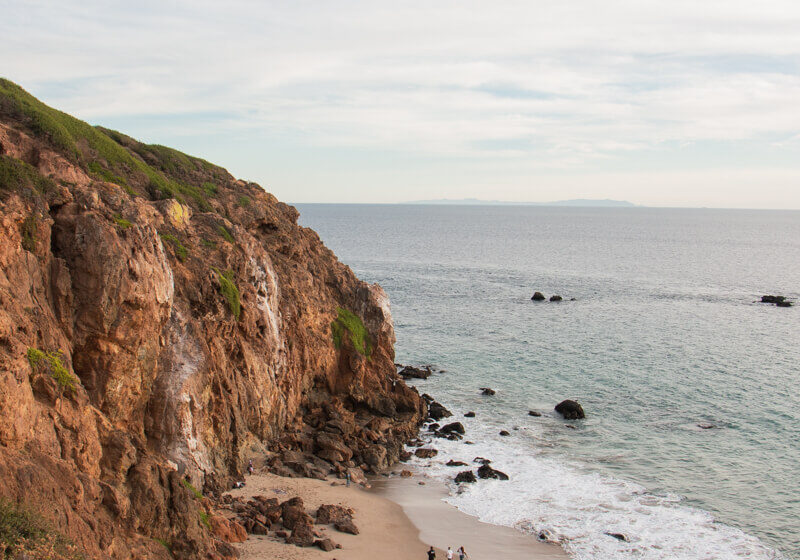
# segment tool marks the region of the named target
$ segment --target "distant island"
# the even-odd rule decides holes
[[[556,206],[579,207],[636,207],[638,206],[628,201],[623,201],[607,199],[575,199],[547,202],[502,201],[494,200],[483,200],[472,198],[465,198],[463,199],[443,199],[421,200],[406,202],[405,204],[455,205],[515,205],[538,206]]]

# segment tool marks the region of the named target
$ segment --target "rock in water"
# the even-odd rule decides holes
[[[450,459],[446,464],[446,466],[454,467],[457,466],[465,466],[468,464],[461,461],[457,461]]]
[[[475,412],[471,411],[468,412],[464,414],[465,417],[469,417],[471,418],[476,416]]]
[[[454,480],[457,483],[474,483],[478,481],[475,475],[472,471],[464,471],[459,473],[458,473]]]
[[[506,430],[501,430],[499,433],[500,436],[510,436],[510,433]]]
[[[629,542],[629,539],[624,534],[620,533],[618,533],[606,532],[605,534],[618,540],[625,542]]]
[[[785,296],[768,295],[764,295],[760,298],[762,303],[766,303],[777,304],[785,301]]]
[[[419,368],[411,366],[405,366],[398,374],[405,379],[427,379],[432,373],[430,367],[423,368]]]
[[[482,395],[488,396],[492,396],[496,394],[496,391],[490,388],[486,387],[481,387],[480,390]]]
[[[536,301],[542,301],[546,299],[544,295],[540,292],[536,291],[531,298],[531,300]]]
[[[562,301],[562,296],[558,295],[552,295],[550,299],[551,302],[555,302]]]
[[[452,416],[452,413],[442,405],[436,401],[432,401],[428,407],[428,411],[429,417],[435,420],[440,420],[444,418]]]
[[[528,415],[534,417],[541,417],[542,415],[540,412],[532,410],[529,410]]]
[[[438,450],[431,448],[419,448],[415,450],[415,454],[417,457],[425,459],[434,457],[438,454]]]
[[[463,425],[459,422],[453,422],[442,427],[439,431],[446,434],[452,433],[454,432],[460,434],[465,434],[465,429]]]
[[[581,405],[575,401],[567,399],[561,402],[555,406],[555,411],[562,415],[566,419],[581,419],[585,418],[585,414]]]
[[[490,479],[509,480],[508,475],[498,470],[494,469],[487,464],[485,464],[478,468],[478,477],[482,479]]]

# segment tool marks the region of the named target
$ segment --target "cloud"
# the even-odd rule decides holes
[[[580,168],[581,173],[612,164],[620,170],[636,167],[641,156],[663,167],[678,163],[673,146],[707,143],[781,147],[786,159],[780,164],[797,170],[797,142],[786,142],[800,132],[800,63],[800,4],[777,0],[767,3],[610,0],[606,2],[355,2],[111,2],[88,0],[80,3],[12,1],[0,26],[4,40],[0,48],[4,72],[48,102],[96,123],[144,116],[158,134],[174,139],[176,119],[183,135],[206,135],[212,145],[220,135],[292,135],[314,149],[380,150],[426,157],[496,161],[496,173],[515,165],[515,170]]]

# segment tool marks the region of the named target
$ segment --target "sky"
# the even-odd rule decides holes
[[[3,0],[0,22],[0,74],[16,82],[43,101],[87,121],[120,130],[143,141],[171,146],[221,165],[237,177],[253,180],[286,202],[398,202],[423,199],[468,198],[514,201],[546,201],[576,198],[613,198],[645,205],[753,208],[800,208],[800,1],[698,0],[424,1],[249,1],[59,1]]]

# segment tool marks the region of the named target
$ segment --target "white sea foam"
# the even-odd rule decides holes
[[[447,481],[452,491],[447,501],[462,511],[489,523],[512,527],[538,535],[543,532],[559,542],[573,558],[581,560],[625,560],[634,559],[655,560],[782,559],[782,555],[764,545],[760,540],[737,529],[715,521],[710,513],[682,505],[680,496],[650,494],[640,485],[584,470],[538,451],[534,443],[535,428],[522,428],[508,437],[500,437],[477,419],[461,419],[467,427],[467,439],[475,444],[437,439],[431,441],[440,453],[432,460],[412,459],[411,463],[426,467],[421,470],[425,476]],[[456,474],[469,467],[449,467],[444,464],[450,459],[466,461],[474,471],[478,465],[472,461],[477,456],[492,459],[492,467],[509,474],[510,481],[482,480],[475,484],[456,485],[452,480]],[[617,533],[627,536],[628,543],[606,534]]]

